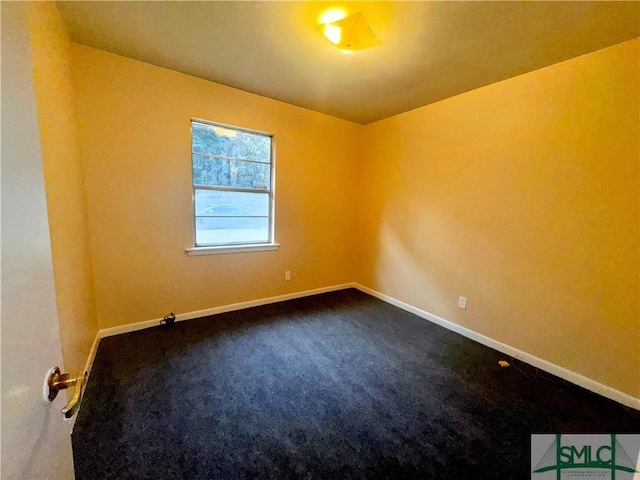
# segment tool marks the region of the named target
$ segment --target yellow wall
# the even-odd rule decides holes
[[[353,281],[352,252],[355,163],[360,126],[297,107],[84,46],[73,45],[73,65],[78,107],[79,131],[85,168],[98,316],[101,328],[158,318],[172,311],[179,313]],[[190,139],[190,117],[200,118],[275,134],[277,171],[276,188],[276,241],[282,245],[279,251],[187,257],[184,249],[193,245]],[[284,281],[284,270],[292,271],[292,280]]]
[[[33,55],[33,65],[47,200],[58,312],[65,366],[68,371],[82,371],[97,331],[97,322],[92,275],[83,168],[79,152],[74,111],[74,92],[71,77],[71,43],[61,18],[53,2],[32,2],[27,7]]]
[[[358,184],[363,185],[359,223],[362,251],[355,280],[369,287],[634,396],[640,397],[639,248],[639,43],[636,39],[365,126]],[[458,295],[469,297],[467,311],[456,308]]]

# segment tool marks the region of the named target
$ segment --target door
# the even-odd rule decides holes
[[[70,433],[72,423],[63,421],[61,413],[67,395],[61,395],[53,402],[45,402],[42,392],[45,372],[55,364],[63,368],[56,304],[47,213],[31,60],[31,54],[24,2],[0,2],[1,30],[1,122],[0,126],[1,160],[0,178],[1,232],[0,254],[1,258],[1,466],[0,477],[10,479],[35,479],[40,478],[73,479],[73,467]]]

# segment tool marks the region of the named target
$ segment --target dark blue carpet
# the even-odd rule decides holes
[[[72,438],[77,479],[393,479],[530,479],[530,433],[568,432],[640,432],[640,413],[520,363],[506,370],[498,366],[499,353],[355,290],[344,290],[102,339]]]

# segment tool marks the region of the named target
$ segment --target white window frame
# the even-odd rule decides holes
[[[275,135],[268,133],[197,118],[190,118],[190,140],[192,199],[193,247],[185,249],[188,256],[234,253],[278,250],[280,245],[274,242],[275,234]],[[268,190],[252,188],[236,187],[225,187],[205,185],[195,185],[193,175],[193,158],[196,153],[193,150],[193,123],[202,124],[257,135],[265,136],[270,138],[270,184]],[[243,242],[209,245],[197,245],[196,240],[197,219],[196,210],[196,193],[197,189],[204,190],[242,192],[268,193],[269,199],[269,228],[267,241],[255,243]],[[235,161],[248,161],[243,159],[231,158]],[[213,155],[213,157],[228,158],[217,156]],[[264,164],[267,162],[258,162]]]

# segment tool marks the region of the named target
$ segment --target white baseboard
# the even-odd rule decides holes
[[[85,364],[84,371],[86,375],[85,380],[85,384],[82,389],[86,388],[96,355],[98,347],[101,338],[100,329],[96,333],[94,340]],[[80,405],[74,416],[70,419],[66,421],[71,421],[71,429],[73,430],[79,412],[82,407],[82,402],[84,398],[84,390],[80,399]]]
[[[629,407],[640,410],[640,399],[567,369],[486,336],[379,292],[359,284],[353,282],[326,287],[220,306],[176,315],[176,321],[181,321],[234,311],[324,293],[351,288],[356,288],[361,291],[443,327],[533,366],[591,391]],[[90,374],[100,338],[141,330],[159,325],[161,318],[103,329],[98,331],[84,369]]]
[[[418,316],[429,321],[503,353],[533,366],[605,397],[632,408],[640,410],[640,399],[567,369],[476,332],[389,296],[359,284],[355,284],[355,288],[361,291]]]
[[[176,314],[176,321],[183,321],[223,313],[240,310],[263,305],[324,293],[356,287],[355,282],[336,285],[286,294],[231,304],[200,310],[178,314]],[[150,320],[103,329],[98,332],[101,338],[132,332],[160,325],[161,318]]]
[[[87,381],[90,375],[97,351],[101,337],[101,332],[102,331],[98,330],[95,337],[90,351],[86,362],[84,371],[86,374]]]

